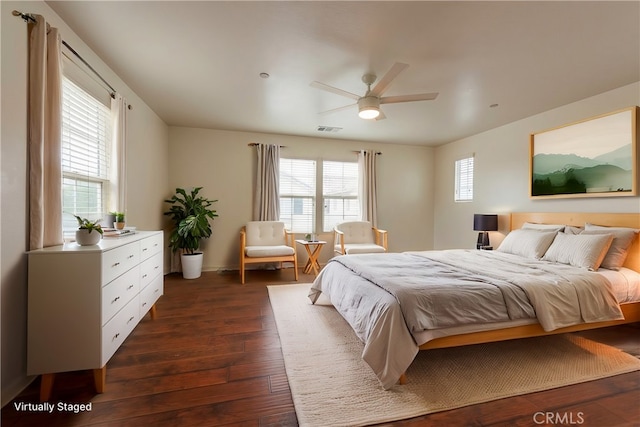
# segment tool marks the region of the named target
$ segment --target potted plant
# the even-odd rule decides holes
[[[218,216],[216,211],[210,207],[216,200],[211,200],[198,195],[202,187],[196,187],[189,192],[181,188],[176,188],[176,194],[171,198],[164,201],[172,206],[163,215],[170,216],[174,226],[169,237],[169,245],[173,253],[180,252],[183,273],[183,277],[187,279],[197,278],[201,276],[203,253],[198,251],[201,239],[209,238],[212,234],[211,221]]]
[[[125,216],[124,212],[110,212],[110,215],[113,215],[114,217],[113,227],[119,230],[120,230],[124,229],[125,225]]]
[[[92,221],[74,214],[74,216],[78,222],[78,229],[76,232],[76,242],[80,245],[84,246],[97,244],[102,236],[103,232],[101,225],[99,224],[100,220]]]

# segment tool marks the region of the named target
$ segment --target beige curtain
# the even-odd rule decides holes
[[[377,198],[376,175],[376,152],[371,150],[362,150],[358,153],[359,173],[359,195],[361,216],[362,220],[371,222],[373,226],[377,226]]]
[[[111,161],[110,170],[110,182],[109,203],[108,210],[122,212],[126,213],[126,119],[127,103],[126,99],[119,94],[115,94],[111,101],[112,127]]]
[[[253,219],[257,221],[275,221],[279,220],[280,211],[279,200],[279,171],[280,149],[279,145],[256,144],[257,158],[257,169],[255,190],[254,197],[254,210]]]
[[[28,123],[29,223],[29,245],[32,250],[63,243],[62,222],[62,193],[61,148],[61,99],[62,94],[61,83],[61,39],[57,29],[49,26],[41,15],[34,15],[36,23],[29,23],[29,86]]]

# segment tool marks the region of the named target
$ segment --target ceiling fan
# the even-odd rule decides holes
[[[437,98],[438,93],[429,93],[382,97],[383,93],[387,90],[393,80],[410,65],[402,63],[395,63],[392,67],[378,82],[372,90],[371,85],[376,81],[377,76],[373,74],[364,74],[361,79],[367,86],[367,91],[363,97],[359,95],[315,81],[310,84],[313,87],[353,99],[357,101],[356,103],[326,111],[319,114],[328,114],[343,110],[351,107],[357,104],[359,111],[359,117],[366,119],[373,119],[380,120],[386,118],[380,107],[381,104],[433,100]]]

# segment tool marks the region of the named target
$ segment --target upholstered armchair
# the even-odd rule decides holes
[[[286,230],[284,222],[274,221],[251,221],[240,231],[240,267],[241,283],[245,284],[245,265],[251,263],[257,263],[280,262],[281,268],[284,261],[293,262],[295,280],[298,280],[297,256],[295,248],[294,235]]]
[[[382,253],[387,251],[387,231],[373,227],[371,223],[367,221],[354,221],[338,224],[334,229],[334,253],[340,254]]]

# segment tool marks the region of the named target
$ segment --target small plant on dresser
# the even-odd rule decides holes
[[[97,244],[100,240],[103,234],[102,226],[99,224],[100,220],[92,221],[74,214],[74,216],[78,223],[78,229],[76,232],[76,242],[80,245],[84,246]]]

